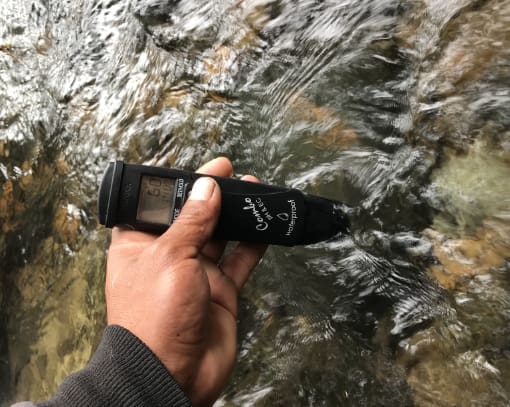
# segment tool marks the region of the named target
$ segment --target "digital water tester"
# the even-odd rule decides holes
[[[127,164],[120,161],[110,163],[105,173],[99,190],[98,205],[100,223],[110,228],[117,225],[155,234],[163,234],[178,216],[185,203],[195,181],[202,176],[214,178],[221,188],[221,213],[213,237],[222,240],[254,242],[290,246],[314,243],[331,238],[341,233],[347,233],[349,228],[349,220],[342,203],[304,193],[296,189],[275,186],[172,169],[140,165]]]

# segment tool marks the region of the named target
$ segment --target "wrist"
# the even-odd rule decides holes
[[[102,340],[88,365],[83,369],[67,377],[52,400],[38,404],[43,407],[70,405],[78,407],[92,407],[105,405],[140,406],[165,406],[169,405],[183,407],[191,406],[191,402],[168,371],[150,349],[139,339],[125,328],[112,324],[105,329]]]

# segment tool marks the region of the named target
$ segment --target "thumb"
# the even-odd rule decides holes
[[[205,244],[210,240],[219,217],[221,204],[221,192],[219,187],[214,179],[207,177],[200,177],[194,184],[187,201],[186,202],[177,218],[170,227],[160,238],[168,247],[172,247],[176,254],[181,253],[187,257],[196,257]],[[191,255],[188,250],[192,249]]]

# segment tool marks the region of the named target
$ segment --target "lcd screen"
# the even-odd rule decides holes
[[[170,225],[173,206],[175,183],[175,179],[150,176],[142,176],[139,197],[137,213],[137,221]]]

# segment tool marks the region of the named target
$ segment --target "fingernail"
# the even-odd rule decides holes
[[[209,200],[213,193],[216,184],[214,180],[210,178],[206,177],[200,177],[194,184],[189,197],[190,200]]]

